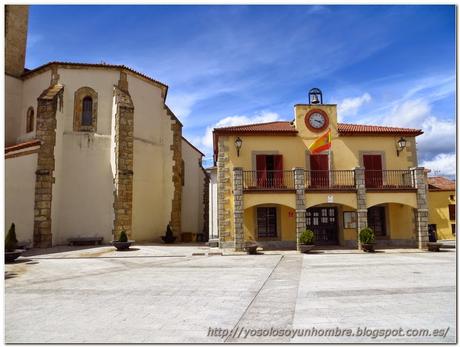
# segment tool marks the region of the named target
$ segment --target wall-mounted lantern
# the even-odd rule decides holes
[[[399,153],[406,148],[406,140],[402,137],[398,140],[397,145],[397,156],[399,156]]]
[[[235,145],[237,152],[237,156],[239,157],[240,150],[242,146],[242,139],[241,141],[240,137],[237,137],[235,141]]]

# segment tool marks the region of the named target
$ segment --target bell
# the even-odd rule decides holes
[[[318,96],[315,94],[312,95],[311,104],[318,104],[319,102]]]

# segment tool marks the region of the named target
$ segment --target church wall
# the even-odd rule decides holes
[[[10,225],[14,222],[16,227],[16,233],[18,241],[24,241],[28,242],[32,245],[34,226],[34,207],[35,185],[35,173],[37,162],[37,153],[30,154],[11,158],[5,160],[5,182],[9,182],[5,186],[5,232],[9,229]]]
[[[23,83],[20,79],[6,75],[5,76],[5,142],[6,146],[15,144],[17,138],[21,133],[21,117],[23,116],[21,111],[22,93]]]
[[[104,237],[104,242],[112,241],[113,215],[113,180],[111,164],[111,152],[110,139],[113,96],[113,85],[117,83],[119,75],[118,71],[73,69],[59,69],[60,83],[64,85],[64,111],[62,115],[58,114],[57,136],[55,149],[56,165],[55,175],[56,179],[53,191],[53,244],[65,244],[68,237],[81,237],[100,236]],[[94,89],[98,95],[97,128],[96,133],[73,132],[74,102],[74,92],[84,86]]]
[[[161,89],[128,74],[128,82],[129,90],[134,106],[134,157],[133,208],[133,238],[139,241],[160,241],[170,220],[171,208],[171,201],[173,197],[174,189],[171,178],[173,162],[171,149],[172,141],[171,120],[165,109]]]
[[[182,212],[181,216],[182,222],[182,232],[201,233],[203,228],[203,197],[204,173],[200,165],[201,154],[198,152],[184,140],[182,140],[182,155],[184,162],[184,181],[182,199]]]
[[[16,142],[24,142],[36,138],[37,104],[37,99],[44,90],[49,87],[50,83],[51,75],[50,71],[38,75],[33,78],[24,80],[23,84],[22,93],[22,97],[21,102],[19,105],[20,109],[18,115],[17,132],[17,138]],[[27,111],[29,107],[33,107],[34,111],[35,124],[33,132],[26,133],[26,119]]]

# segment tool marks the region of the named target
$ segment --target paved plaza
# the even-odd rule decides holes
[[[109,246],[81,248],[59,247],[44,251],[30,251],[15,264],[6,264],[6,307],[5,318],[7,343],[50,343],[239,342],[456,342],[456,281],[455,248],[438,253],[419,252],[414,250],[388,250],[366,255],[357,251],[325,251],[306,255],[280,251],[251,256],[240,254],[209,255],[209,249],[201,246],[182,246],[136,245],[131,252],[115,252]]]

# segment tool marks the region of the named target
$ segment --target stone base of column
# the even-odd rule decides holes
[[[367,221],[367,209],[360,209],[358,210],[357,211],[357,243],[358,249],[361,249],[361,244],[359,236],[360,231],[368,226]]]
[[[417,244],[419,249],[425,249],[427,248],[427,244],[429,240],[428,227],[428,210],[424,209],[417,209],[415,213],[416,228],[417,238]]]

